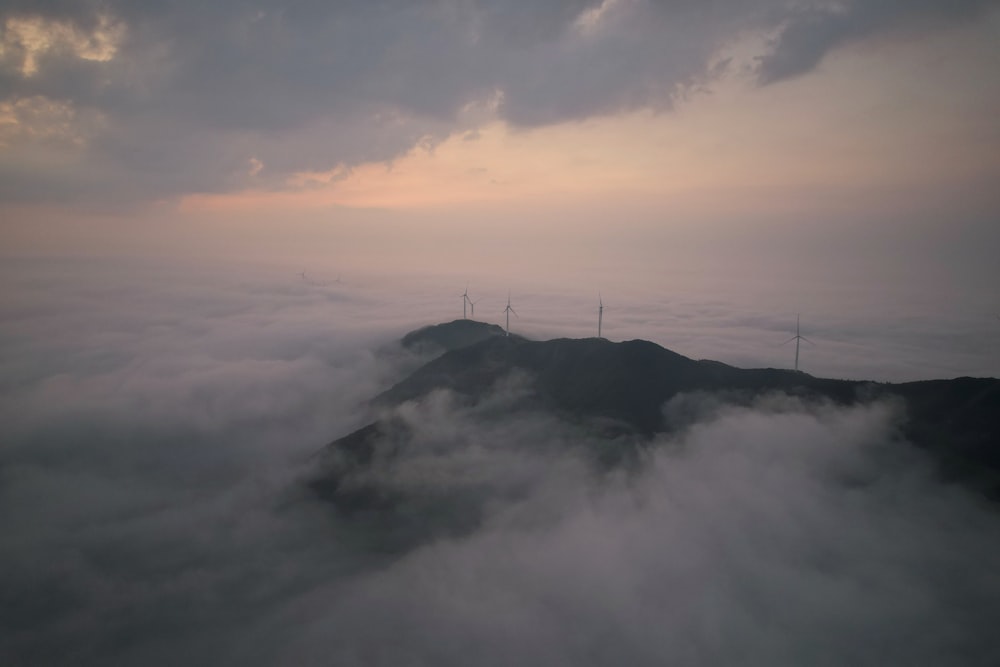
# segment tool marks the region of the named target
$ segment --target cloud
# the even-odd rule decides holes
[[[523,408],[528,378],[511,376],[477,407],[441,391],[393,413],[408,429],[359,480],[391,492],[397,504],[353,517],[310,499],[296,482],[315,469],[320,445],[367,422],[363,403],[417,361],[385,346],[426,311],[420,285],[385,307],[384,288],[353,280],[331,285],[307,284],[293,270],[60,261],[6,265],[0,415],[5,426],[0,461],[0,658],[6,664],[418,664],[881,664],[996,665],[1000,650],[992,624],[999,611],[1000,581],[986,555],[1000,548],[996,514],[961,488],[940,483],[924,455],[898,440],[899,415],[891,404],[842,409],[776,396],[745,407],[690,395],[667,408],[685,419],[681,433],[636,447],[631,466],[606,468],[601,448],[638,445],[604,442],[585,429]]]
[[[4,200],[75,199],[143,200],[187,193],[239,190],[248,186],[282,188],[292,174],[393,159],[416,145],[467,132],[492,119],[520,126],[539,126],[642,108],[669,109],[680,92],[720,74],[712,58],[748,34],[776,34],[759,66],[761,82],[771,82],[810,71],[828,51],[851,41],[921,21],[934,26],[972,17],[992,3],[971,1],[951,4],[887,2],[838,4],[834,10],[808,3],[680,2],[561,0],[531,3],[427,1],[415,3],[382,2],[214,3],[209,8],[189,3],[7,3],[0,13],[4,26],[0,41],[0,102],[14,106],[29,98],[65,108],[82,118],[105,118],[100,132],[73,131],[90,139],[59,152],[69,174],[51,168],[32,170],[21,155],[0,156]],[[245,167],[251,158],[266,164],[268,170],[250,175]],[[22,122],[37,125],[48,122],[40,115]]]
[[[902,28],[924,25],[946,25],[975,18],[997,4],[989,0],[964,0],[960,2],[942,3],[930,1],[907,2],[900,0],[882,0],[868,1],[854,0],[850,2],[821,4],[796,8],[786,17],[778,29],[778,34],[771,42],[769,52],[760,58],[758,77],[761,83],[767,84],[808,73],[818,65],[826,54],[842,45],[858,41],[876,34]]]
[[[38,72],[40,60],[52,52],[63,52],[71,57],[87,61],[107,62],[114,58],[123,35],[123,26],[112,22],[107,16],[102,14],[97,18],[97,24],[88,34],[70,22],[48,21],[39,17],[10,17],[6,20],[1,54],[6,55],[10,52],[14,61],[20,60],[19,72],[23,78],[31,78]]]
[[[425,545],[388,567],[353,578],[324,604],[313,600],[291,654],[306,665],[330,659],[339,664],[512,664],[679,664],[841,662],[877,663],[885,659],[923,664],[989,664],[1000,651],[988,627],[1000,581],[973,554],[993,547],[1000,538],[993,515],[956,489],[941,486],[919,455],[893,439],[895,416],[891,406],[879,405],[847,410],[810,406],[779,397],[749,408],[723,407],[676,439],[655,444],[637,475],[608,475],[583,464],[587,436],[550,422],[482,419],[460,409],[442,412],[441,395],[408,413],[423,416],[400,459],[400,473],[414,467],[440,492],[477,478],[465,468],[470,451],[516,454],[521,493],[494,504],[479,529]],[[425,439],[431,431],[436,449],[430,466]],[[499,464],[494,480],[505,479],[511,468]]]
[[[282,514],[288,490],[314,453],[334,433],[364,419],[363,401],[392,381],[406,357],[388,358],[377,349],[392,338],[385,324],[376,332],[342,323],[331,338],[331,317],[347,303],[365,304],[363,291],[303,284],[290,271],[276,280],[245,270],[206,274],[191,266],[187,271],[99,262],[41,262],[13,271],[2,306],[6,354],[0,374],[0,414],[7,432],[0,453],[0,524],[11,538],[0,549],[1,660],[8,664],[127,663],[146,658],[153,664],[173,664],[183,655],[203,660],[224,656],[240,631],[239,607],[266,609],[275,591],[302,586],[340,558],[336,543],[309,538],[325,530],[327,521],[305,509]]]

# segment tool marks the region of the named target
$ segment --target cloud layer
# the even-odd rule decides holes
[[[280,185],[293,173],[390,159],[421,142],[429,144],[496,118],[518,126],[537,126],[639,108],[668,109],[686,88],[704,85],[726,69],[726,49],[751,38],[767,43],[750,68],[763,84],[810,72],[831,49],[912,26],[931,31],[976,16],[995,3],[984,0],[942,3],[887,0],[832,3],[772,1],[654,2],[646,0],[552,0],[531,3],[425,0],[416,3],[380,2],[215,3],[209,8],[193,3],[6,2],[0,12],[0,113],[14,121],[3,124],[3,200],[53,200],[86,197],[142,198]]]
[[[505,431],[469,414],[442,415],[425,405],[410,450],[397,465],[422,471],[435,493],[465,487],[478,469],[497,479],[510,474],[509,457],[519,461],[512,477],[523,481],[525,467],[539,474],[520,497],[495,504],[483,526],[469,535],[429,544],[384,570],[353,579],[332,605],[316,610],[293,654],[310,665],[330,656],[339,664],[511,664],[716,664],[737,661],[747,664],[876,664],[885,659],[918,664],[989,664],[1000,648],[990,636],[989,622],[999,581],[977,558],[1000,539],[994,517],[957,491],[934,482],[924,462],[892,439],[893,415],[886,405],[851,410],[811,409],[780,398],[748,409],[723,408],[694,425],[681,439],[655,444],[638,475],[595,475],[582,462],[586,438],[555,426],[517,424]],[[468,448],[475,448],[481,467],[468,470]],[[440,435],[442,421],[452,432],[453,449]],[[426,451],[427,435],[437,448]]]
[[[922,455],[897,439],[898,415],[890,404],[844,410],[773,397],[747,409],[689,397],[665,409],[694,416],[683,433],[642,447],[632,467],[608,470],[594,463],[608,443],[542,414],[509,415],[524,380],[510,377],[485,404],[471,408],[443,393],[398,410],[412,432],[397,455],[360,474],[401,501],[372,514],[344,515],[302,493],[296,481],[318,464],[312,457],[323,443],[366,422],[362,403],[416,362],[385,347],[415,314],[381,306],[373,291],[345,282],[322,288],[285,274],[52,262],[8,271],[0,411],[5,427],[0,464],[0,656],[5,664],[342,664],[346,665],[589,664],[997,664],[1000,648],[991,624],[1000,612],[1000,582],[988,556],[1000,547],[997,513],[957,487],[941,484]]]

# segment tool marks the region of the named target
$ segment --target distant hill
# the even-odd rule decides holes
[[[505,337],[505,330],[497,325],[484,323],[466,319],[462,319],[446,323],[424,327],[406,334],[400,341],[403,347],[413,351],[439,353],[470,346],[488,339]],[[511,337],[523,341],[521,337],[515,335]]]
[[[777,390],[800,394],[820,394],[841,403],[852,401],[860,382],[818,379],[800,372],[774,369],[744,370],[713,361],[695,361],[650,342],[641,340],[614,343],[604,339],[558,339],[538,342],[521,339],[491,338],[469,346],[456,348],[431,361],[374,400],[379,405],[396,405],[419,397],[436,388],[446,388],[476,401],[504,375],[515,369],[526,371],[533,377],[537,404],[571,418],[598,417],[617,420],[646,436],[664,430],[662,404],[677,393],[696,391],[748,391],[752,393]]]
[[[412,331],[401,340],[405,347],[441,350],[439,355],[372,401],[376,406],[389,407],[420,398],[437,389],[448,389],[470,404],[477,404],[505,377],[516,371],[528,378],[530,391],[516,410],[542,410],[613,440],[625,434],[640,440],[678,427],[664,411],[664,404],[676,395],[697,392],[712,394],[727,402],[748,403],[761,395],[778,392],[812,400],[847,405],[892,397],[905,403],[908,417],[901,429],[906,439],[936,456],[945,475],[971,483],[993,497],[1000,498],[1000,379],[964,378],[895,384],[817,378],[802,372],[777,369],[742,369],[714,361],[696,361],[644,340],[613,342],[599,338],[532,341],[516,336],[505,337],[502,328],[465,319]],[[377,421],[327,445],[325,459],[338,461],[337,466],[325,466],[310,483],[315,492],[344,508],[371,505],[377,497],[357,489],[346,495],[337,480],[345,460],[361,467],[370,462],[376,443],[390,437],[397,447],[406,447],[406,434],[397,423]],[[619,460],[613,451],[608,461]]]

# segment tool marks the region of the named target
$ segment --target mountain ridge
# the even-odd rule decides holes
[[[472,406],[483,400],[502,379],[517,371],[527,378],[528,392],[516,409],[539,410],[612,437],[626,435],[643,440],[676,430],[663,406],[677,395],[692,393],[712,394],[728,402],[747,403],[766,394],[782,393],[808,401],[828,401],[838,405],[852,405],[879,400],[899,400],[906,406],[907,417],[901,427],[902,437],[933,454],[945,475],[969,481],[992,497],[1000,499],[1000,379],[967,377],[891,384],[867,381],[820,378],[798,371],[772,368],[745,369],[710,360],[694,360],[649,341],[639,339],[614,343],[602,338],[560,338],[537,342],[505,333],[499,326],[463,320],[421,328],[403,337],[401,345],[440,352],[404,379],[372,399],[372,406],[384,413],[369,424],[326,445],[324,456],[349,459],[361,466],[371,459],[378,440],[390,434],[397,446],[405,446],[405,436],[391,419],[391,409],[411,401],[419,401],[435,390],[446,390]],[[338,498],[338,484],[321,476],[312,485],[323,497]]]

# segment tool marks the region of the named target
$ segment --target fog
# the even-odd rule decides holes
[[[387,509],[351,515],[318,500],[300,482],[318,469],[323,445],[369,422],[368,400],[421,362],[393,345],[410,328],[459,317],[464,280],[452,275],[395,276],[339,272],[336,266],[216,265],[78,259],[7,261],[2,270],[0,408],[4,431],[0,453],[0,657],[5,664],[153,665],[404,664],[996,664],[1000,657],[993,621],[1000,616],[1000,578],[990,558],[1000,547],[996,510],[960,486],[942,484],[923,455],[900,440],[901,409],[890,403],[844,409],[770,396],[749,407],[729,406],[708,396],[684,396],[663,407],[683,430],[651,443],[598,441],[592,433],[542,413],[511,411],[528,377],[507,377],[481,405],[467,406],[444,391],[399,407],[393,415],[411,428],[400,453],[353,475],[351,483],[375,485],[396,499]],[[803,350],[803,367],[814,374],[889,379],[993,373],[994,322],[956,300],[949,309],[921,294],[905,296],[882,314],[855,291],[815,300],[802,332],[818,344]],[[676,283],[659,303],[621,278],[605,291],[605,334],[614,340],[647,337],[681,353],[751,366],[790,366],[792,350],[780,347],[795,319],[784,293],[673,277]],[[592,289],[521,276],[512,284],[516,331],[537,337],[591,335]],[[482,274],[469,281],[478,319],[498,322],[508,286],[503,276]],[[629,464],[609,469],[595,462],[608,446],[637,452]]]

